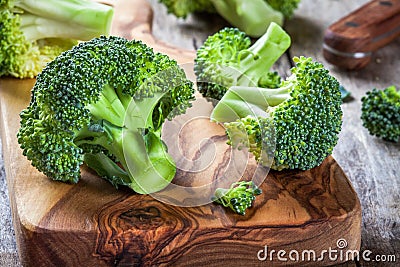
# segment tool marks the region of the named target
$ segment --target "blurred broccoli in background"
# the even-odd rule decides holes
[[[297,8],[300,2],[300,0],[265,0],[272,8],[280,12],[284,17],[285,18],[290,18],[292,17],[294,12]]]
[[[370,134],[388,141],[397,142],[400,140],[400,92],[396,90],[396,86],[389,86],[383,90],[379,90],[375,88],[368,92],[362,98],[361,118],[363,122],[363,126],[368,130]]]
[[[203,12],[214,13],[215,9],[211,1],[209,0],[159,0],[159,2],[164,4],[167,8],[168,12],[173,14],[177,17],[184,18],[186,18],[189,14],[197,12]]]
[[[33,78],[39,74],[47,63],[51,61],[62,52],[68,50],[78,43],[78,40],[86,41],[101,35],[109,35],[114,9],[110,6],[86,0],[0,0],[0,76],[13,76],[19,78]]]
[[[185,18],[188,14],[196,12],[204,12],[217,13],[226,20],[233,26],[238,28],[243,31],[248,35],[252,37],[258,37],[264,34],[271,22],[274,22],[281,26],[283,25],[285,19],[288,19],[292,17],[293,13],[297,8],[300,0],[248,0],[244,1],[238,0],[202,0],[198,1],[192,0],[158,0],[167,7],[169,13]]]

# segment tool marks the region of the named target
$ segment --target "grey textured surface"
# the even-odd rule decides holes
[[[7,186],[5,178],[4,164],[2,156],[0,158],[0,228],[0,267],[13,266],[20,266],[17,253],[17,249],[15,241],[15,237],[13,228],[12,221],[11,211],[9,203],[9,198]],[[0,141],[0,151],[2,151],[2,146]]]

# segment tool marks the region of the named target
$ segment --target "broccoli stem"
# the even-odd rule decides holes
[[[99,100],[87,106],[93,117],[94,124],[79,131],[76,135],[75,142],[78,146],[83,144],[98,145],[111,153],[117,160],[121,167],[102,152],[95,154],[89,153],[84,156],[84,160],[87,165],[113,184],[129,186],[135,191],[142,194],[148,194],[165,188],[175,175],[176,167],[173,159],[167,152],[167,148],[161,139],[161,129],[152,129],[151,115],[154,109],[166,92],[156,92],[152,98],[145,98],[139,101],[133,101],[128,104],[127,98],[132,98],[106,84],[102,91]],[[146,132],[142,131],[146,128],[151,128]]]
[[[249,86],[256,87],[262,85],[262,80],[266,74],[266,70],[269,70],[280,57],[289,47],[291,43],[291,38],[280,26],[272,22],[266,33],[253,44],[250,48],[243,50],[239,56],[239,62],[237,71],[241,74],[238,79],[236,85],[241,86]]]
[[[143,136],[142,134],[136,131],[129,131],[124,133],[124,153],[126,160],[126,166],[129,170],[130,175],[133,177],[130,187],[139,193],[146,194],[159,191],[167,186],[174,177],[176,172],[176,166],[173,159],[167,152],[167,148],[161,139],[159,133],[155,132],[150,132]]]
[[[124,105],[127,99],[132,100],[129,96],[117,91],[109,85],[105,85],[102,91],[98,100],[93,104],[88,105],[87,107],[90,112],[95,120],[101,120],[103,119],[111,123],[116,126],[123,127],[124,125],[125,116],[127,108],[126,104]]]
[[[240,60],[240,64],[243,75],[239,80],[237,85],[244,85],[259,86],[261,78],[265,75],[267,69],[268,71],[280,57],[289,47],[291,43],[291,38],[280,26],[275,23],[271,23],[264,35],[259,38],[248,50],[249,54]],[[251,84],[247,84],[247,80],[250,80]]]
[[[254,0],[250,1],[242,0],[210,0],[219,14],[231,24],[243,31],[248,35],[252,37],[258,37],[264,34],[268,27],[272,22],[282,25],[284,20],[283,14],[275,10],[263,0]]]
[[[291,85],[289,82],[287,85],[280,88],[273,89],[257,87],[237,86],[232,87],[228,90],[219,103],[213,110],[211,117],[212,120],[220,123],[237,121],[237,119],[247,117],[245,116],[262,117],[266,117],[273,107],[277,106],[286,100],[290,98]]]
[[[46,38],[68,38],[82,40],[89,40],[110,31],[111,23],[111,18],[113,15],[113,8],[109,6],[86,0],[70,0],[66,1],[50,0],[43,1],[25,0],[20,1],[15,1],[14,5],[26,11],[20,15],[21,19],[21,28],[28,41],[33,41]]]
[[[162,141],[158,133],[150,132],[145,135],[138,130],[127,130],[119,127],[115,127],[110,124],[104,127],[106,134],[111,135],[112,139],[97,138],[88,143],[100,145],[113,154],[122,167],[117,169],[118,165],[111,162],[102,155],[96,157],[100,157],[100,163],[107,162],[112,168],[105,168],[100,164],[93,165],[93,161],[85,162],[88,166],[97,171],[97,173],[105,178],[114,184],[126,185],[133,189],[136,193],[146,194],[161,190],[172,180],[175,175],[176,168],[173,160],[169,154],[167,154],[166,147]],[[119,177],[118,181],[115,177]],[[131,178],[127,181],[128,177]]]
[[[110,183],[116,187],[120,185],[129,186],[131,180],[127,172],[106,155],[103,153],[86,153],[84,156],[84,161],[87,166],[92,169],[96,171],[98,175],[107,179]]]

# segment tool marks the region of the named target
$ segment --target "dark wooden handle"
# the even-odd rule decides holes
[[[327,29],[324,38],[324,44],[323,53],[326,60],[331,63],[337,66],[348,69],[359,69],[365,67],[369,62],[371,58],[371,53],[391,42],[400,35],[400,0],[375,0],[366,4],[333,24]]]

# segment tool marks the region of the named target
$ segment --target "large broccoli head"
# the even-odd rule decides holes
[[[342,123],[341,95],[338,82],[321,63],[315,62],[310,58],[300,57],[293,60],[297,64],[292,70],[292,75],[282,82],[280,88],[272,89],[253,87],[231,87],[214,109],[211,118],[216,121],[224,123],[231,145],[238,147],[247,147],[261,164],[266,165],[278,170],[287,169],[299,169],[306,170],[319,165],[333,150],[337,142]],[[271,147],[275,149],[271,156]]]
[[[123,38],[102,36],[80,44],[65,52],[49,63],[38,77],[33,89],[29,106],[21,112],[21,127],[18,133],[18,139],[24,154],[38,170],[55,180],[77,182],[80,176],[80,166],[84,162],[115,185],[127,185],[141,194],[159,190],[174,178],[175,166],[161,138],[161,130],[164,120],[185,112],[193,98],[192,84],[186,77],[175,61],[160,53],[154,53],[152,49],[138,41],[129,41]]]

